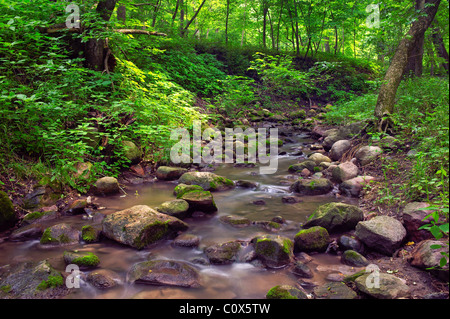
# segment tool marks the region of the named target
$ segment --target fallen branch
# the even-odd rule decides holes
[[[61,24],[56,24],[52,26],[46,28],[44,27],[38,27],[38,30],[43,33],[46,33],[51,34],[63,31],[74,32],[81,32],[81,28],[67,28],[65,24],[63,23]],[[167,36],[167,34],[154,31],[150,31],[135,29],[114,29],[113,31],[124,34],[143,34],[151,36]]]

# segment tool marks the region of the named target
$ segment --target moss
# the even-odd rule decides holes
[[[140,234],[135,240],[133,244],[136,248],[141,249],[161,239],[168,233],[169,227],[169,221],[161,222],[163,221],[155,221],[155,222],[147,226],[142,230]]]
[[[41,212],[37,211],[35,212],[29,213],[26,215],[25,216],[23,220],[26,221],[32,221],[37,219],[45,215],[45,212]]]
[[[4,286],[0,286],[0,291],[1,291],[5,293],[9,293],[11,290],[12,289],[10,285],[2,285]]]
[[[54,276],[50,275],[47,280],[44,280],[38,285],[36,289],[39,290],[44,290],[50,288],[55,288],[63,285],[64,283],[63,277],[60,275]]]
[[[82,240],[88,243],[90,242],[94,242],[98,240],[98,236],[96,230],[90,225],[86,225],[82,227]]]
[[[73,259],[72,263],[82,267],[93,267],[97,266],[100,262],[99,258],[95,255],[93,253],[89,253],[89,254],[85,256],[81,256],[74,259]]]
[[[8,227],[13,225],[17,219],[17,217],[14,210],[14,207],[11,201],[6,193],[2,191],[0,191],[0,230]]]
[[[192,185],[180,184],[176,186],[174,190],[174,195],[176,195],[177,199],[179,199],[185,194],[191,191],[197,190],[198,191],[202,191],[204,190],[201,186],[197,185]]]
[[[289,290],[286,289],[281,286],[275,286],[269,290],[266,296],[267,299],[297,299],[299,298],[295,296],[290,293]]]
[[[294,244],[293,243],[292,241],[288,239],[284,239],[283,242],[283,251],[287,254],[288,254],[292,253]]]
[[[50,228],[46,228],[48,229],[45,229],[41,238],[40,241],[41,244],[57,243],[59,242],[58,239],[52,237]]]

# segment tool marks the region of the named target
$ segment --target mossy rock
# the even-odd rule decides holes
[[[307,295],[301,290],[292,286],[288,285],[277,285],[269,290],[265,297],[268,299],[308,299]]]
[[[88,274],[87,278],[87,282],[88,282],[96,288],[101,289],[107,289],[115,287],[121,280],[119,275],[113,271],[106,269],[99,269],[92,271]]]
[[[94,189],[97,194],[102,194],[106,195],[118,193],[120,189],[119,184],[117,179],[113,177],[104,177],[99,179],[95,182]]]
[[[293,245],[292,241],[288,238],[280,236],[272,235],[265,235],[261,236],[257,236],[250,241],[253,243],[255,251],[257,258],[261,260],[266,267],[273,268],[278,268],[283,267],[289,264],[293,259]]]
[[[195,191],[191,191],[184,194],[181,199],[189,203],[189,210],[192,212],[196,211],[200,211],[206,213],[213,213],[218,210],[212,195],[210,191],[203,191],[197,190]]]
[[[108,215],[102,222],[102,234],[107,237],[120,243],[139,249],[144,248],[164,238],[174,238],[179,232],[187,230],[189,226],[181,220],[175,217],[160,213],[145,205],[139,205]]]
[[[14,207],[11,201],[6,193],[2,191],[0,191],[0,230],[3,230],[13,226],[16,222],[18,219],[14,209]]]
[[[65,251],[64,250],[63,256],[64,262],[67,264],[65,265],[74,264],[80,267],[80,269],[87,269],[94,268],[98,266],[100,262],[100,259],[94,254],[90,252]]]
[[[356,206],[343,203],[334,202],[319,206],[312,215],[309,216],[308,221],[304,225],[305,229],[314,226],[320,226],[326,228],[328,232],[346,231],[349,230],[354,229],[358,222],[364,220],[364,212]]]
[[[211,264],[217,264],[221,265],[230,264],[238,260],[238,255],[241,249],[241,243],[238,241],[231,241],[228,242],[212,245],[205,248],[204,251],[209,260]]]
[[[357,267],[364,267],[370,264],[369,263],[369,262],[364,256],[357,252],[353,250],[347,250],[342,254],[341,258],[341,262],[347,265]]]
[[[304,110],[296,110],[298,111],[294,111],[290,113],[289,112],[289,117],[292,119],[305,119],[306,117],[306,111]]]
[[[294,240],[295,246],[294,244],[295,251],[312,252],[323,252],[327,249],[330,239],[328,231],[324,228],[319,226],[315,226],[308,229],[301,230],[295,235]]]
[[[58,212],[54,210],[50,210],[48,211],[38,211],[29,213],[25,215],[22,221],[25,225],[37,222],[41,222],[45,220],[55,219],[58,218]]]
[[[204,190],[209,191],[220,191],[229,189],[234,187],[234,182],[231,180],[215,174],[210,172],[187,172],[180,177],[179,182],[184,184],[191,185],[197,185],[201,186]]]
[[[41,245],[63,245],[74,244],[79,242],[80,232],[74,228],[70,225],[65,223],[61,223],[47,228],[44,231],[40,240]]]
[[[177,200],[168,201],[163,203],[158,207],[156,209],[158,212],[172,216],[177,217],[175,218],[183,219],[187,217],[188,216],[189,208],[189,203],[186,201],[182,199],[175,199]]]
[[[225,215],[227,216],[222,216],[218,219],[222,222],[233,227],[238,228],[246,227],[250,226],[251,222],[251,220],[245,217],[234,215]]]
[[[297,181],[290,186],[290,190],[297,193],[310,196],[327,194],[333,189],[333,185],[328,179],[324,178],[317,178],[313,179],[302,179]]]
[[[165,180],[169,181],[179,179],[183,174],[187,172],[187,169],[178,167],[161,166],[157,169],[156,173],[156,177],[160,180]]]
[[[91,225],[86,225],[82,227],[81,233],[81,237],[84,242],[88,243],[92,243],[99,242],[101,238],[102,232],[101,227],[95,227]]]
[[[313,291],[316,299],[357,299],[358,297],[355,291],[354,291],[342,282],[332,282],[316,287],[315,287]]]
[[[122,141],[123,151],[124,155],[131,163],[132,164],[136,164],[140,162],[142,154],[140,150],[133,141]]]
[[[180,184],[176,186],[174,190],[174,195],[179,199],[186,193],[192,191],[204,191],[204,190],[201,186],[197,185],[190,185],[184,184]]]
[[[315,167],[317,166],[316,163],[312,160],[307,160],[300,163],[294,164],[290,166],[289,165],[288,171],[292,173],[300,172],[305,168],[312,172],[313,172]]]

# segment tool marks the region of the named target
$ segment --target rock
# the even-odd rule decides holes
[[[448,256],[449,252],[448,239],[446,242],[437,240],[426,240],[420,242],[413,250],[409,259],[410,264],[415,267],[426,270],[430,270],[431,273],[440,279],[445,282],[449,282],[449,271]],[[447,261],[443,268],[440,267],[440,262],[443,258]],[[444,257],[443,253],[445,253],[448,255]]]
[[[196,191],[192,191],[188,192],[181,196],[181,199],[186,201],[189,205],[189,209],[192,213],[192,211],[200,211],[206,213],[213,213],[218,210],[213,198],[212,194],[208,191],[202,191],[198,190]]]
[[[320,205],[308,219],[304,225],[305,229],[314,226],[320,226],[326,228],[328,232],[344,231],[354,229],[358,222],[364,220],[364,212],[356,206],[337,202]]]
[[[294,204],[298,202],[299,202],[297,198],[293,196],[283,196],[282,198],[282,202],[285,203],[290,204]]]
[[[308,158],[308,160],[314,161],[316,166],[318,166],[320,163],[325,162],[331,163],[332,162],[330,158],[320,153],[312,153]]]
[[[172,286],[190,288],[195,288],[200,287],[199,276],[198,271],[187,263],[178,261],[166,260],[152,260],[134,264],[128,275],[130,282],[138,284],[145,284],[161,286]]]
[[[300,261],[296,261],[293,266],[291,270],[292,273],[302,278],[313,278],[314,275],[313,274],[310,268],[304,263]]]
[[[388,150],[396,150],[401,146],[401,142],[397,139],[391,136],[387,135],[380,140],[379,140],[377,144],[383,149]]]
[[[198,246],[200,242],[200,238],[198,236],[191,234],[182,234],[175,238],[174,242],[173,240],[173,245],[179,247],[189,247],[189,248]]]
[[[308,299],[308,298],[307,294],[303,291],[299,289],[292,286],[286,285],[279,285],[270,289],[266,295],[267,300],[268,299]]]
[[[94,187],[96,195],[97,194],[102,194],[106,195],[111,194],[118,193],[120,189],[119,188],[119,184],[117,179],[113,177],[105,177],[98,179],[95,183]]]
[[[289,165],[288,171],[292,173],[300,172],[304,169],[306,168],[307,169],[310,171],[314,171],[314,167],[316,167],[317,166],[315,162],[311,160],[307,160],[300,163],[294,164],[290,166]]]
[[[15,212],[14,207],[11,201],[6,193],[2,191],[0,191],[0,231],[11,227],[15,224],[18,219],[18,218]]]
[[[89,179],[93,165],[91,162],[78,162],[75,166],[75,170],[76,170],[73,174],[73,176],[77,179],[85,179],[85,180]]]
[[[403,222],[408,234],[408,239],[415,242],[420,242],[420,241],[433,238],[433,236],[429,230],[423,229],[418,229],[422,226],[429,223],[433,219],[431,216],[426,220],[423,219],[433,211],[428,210],[421,210],[421,208],[425,208],[431,206],[427,203],[423,202],[413,202],[407,204],[403,210],[402,217]]]
[[[100,262],[99,258],[91,252],[84,252],[68,251],[64,251],[63,256],[64,261],[66,265],[73,264],[75,264],[81,268],[79,269],[87,269],[94,268],[98,266]]]
[[[302,179],[297,181],[290,186],[290,190],[294,192],[298,193],[302,195],[320,195],[329,193],[333,187],[332,183],[327,179],[323,178],[314,179],[310,180]]]
[[[377,157],[383,153],[383,151],[380,147],[376,146],[362,146],[355,154],[356,159],[360,162],[362,166],[366,165],[374,161]]]
[[[315,299],[358,299],[357,293],[342,282],[331,282],[314,288],[312,293],[315,295]]]
[[[140,162],[141,156],[142,155],[140,149],[136,146],[134,142],[130,141],[122,141],[123,151],[124,155],[131,163],[132,164],[136,164]]]
[[[353,236],[347,235],[343,235],[339,237],[338,242],[339,248],[342,250],[353,250],[363,254],[364,251],[364,245],[360,240]]]
[[[175,199],[177,200],[168,201],[163,203],[158,207],[156,209],[158,212],[181,219],[185,219],[188,215],[189,209],[189,203],[186,201],[182,199]]]
[[[100,269],[92,271],[87,275],[87,280],[90,284],[96,288],[101,289],[107,289],[115,287],[117,284],[121,282],[120,276],[115,272],[107,269]]]
[[[47,260],[41,261],[29,261],[6,265],[0,267],[0,298],[15,299],[49,299],[60,298],[68,294],[69,291],[64,284],[64,279],[59,271],[53,268]]]
[[[254,200],[251,202],[255,205],[259,205],[261,206],[266,205],[266,204],[265,200],[261,199],[256,199],[258,200]]]
[[[301,230],[295,235],[294,240],[294,245],[295,251],[302,252],[324,252],[327,248],[330,241],[329,232],[324,228],[319,226],[315,226],[308,229]]]
[[[38,207],[41,202],[42,198],[45,194],[46,192],[45,187],[38,187],[33,191],[24,196],[22,207],[26,209],[33,209]]]
[[[200,186],[196,185],[192,185],[180,184],[176,186],[174,190],[174,195],[178,198],[176,199],[180,199],[185,193],[196,190],[197,191],[204,191],[204,189]]]
[[[357,176],[357,177],[347,180],[340,184],[339,187],[340,190],[344,195],[352,197],[359,197],[360,194],[364,187],[365,186],[375,179],[374,177],[370,176]]]
[[[219,220],[224,223],[232,226],[236,228],[248,227],[251,223],[251,220],[245,217],[234,215],[228,215],[224,216],[220,216]]]
[[[359,170],[357,166],[350,162],[346,162],[338,165],[332,171],[332,176],[335,181],[339,183],[341,183],[347,180],[349,180],[358,176]]]
[[[255,251],[257,258],[261,260],[266,267],[273,268],[278,268],[283,267],[289,264],[293,259],[293,245],[292,241],[288,238],[280,236],[270,235],[262,235],[254,238],[250,241],[253,243]]]
[[[212,245],[205,248],[204,251],[211,264],[215,264],[220,265],[230,264],[238,260],[238,256],[241,249],[241,243],[238,241],[231,241],[228,242]]]
[[[86,208],[88,204],[86,199],[77,199],[70,204],[67,210],[68,213],[74,215],[78,214],[82,214],[85,212],[85,208]]]
[[[187,169],[183,168],[177,167],[159,166],[156,172],[156,177],[160,180],[165,180],[169,181],[179,179],[183,174],[187,172]]]
[[[369,265],[368,261],[364,256],[357,252],[353,250],[346,250],[341,257],[341,262],[345,264],[350,266],[361,267]]]
[[[26,225],[33,223],[42,223],[42,222],[56,219],[60,217],[58,212],[58,208],[56,206],[52,206],[54,207],[43,208],[38,211],[29,213],[25,215],[22,221],[23,224]]]
[[[34,224],[23,226],[17,229],[12,232],[9,238],[12,241],[26,241],[32,239],[37,239],[41,238],[44,230],[44,227],[40,224],[34,223]]]
[[[201,186],[204,190],[209,191],[220,191],[229,189],[234,187],[234,182],[229,179],[222,177],[210,172],[188,172],[184,174],[179,178],[179,183],[190,185],[197,185]]]
[[[81,234],[81,239],[86,243],[92,243],[99,242],[101,238],[102,234],[102,230],[101,226],[98,226],[86,225],[82,227]]]
[[[40,240],[41,245],[63,245],[74,244],[79,242],[80,232],[68,224],[62,223],[46,228],[44,231]]]
[[[325,279],[328,281],[333,282],[343,282],[346,276],[341,273],[331,273],[327,275]]]
[[[329,152],[330,158],[335,161],[339,161],[341,159],[345,152],[347,152],[351,147],[351,142],[348,140],[339,140],[334,143],[331,148]]]
[[[367,221],[363,221],[358,223],[355,234],[366,246],[386,255],[392,255],[400,246],[406,236],[406,231],[401,222],[391,217],[385,216],[377,216]]]
[[[276,216],[272,218],[271,221],[279,224],[284,224],[286,223],[286,219],[284,217],[280,216]]]
[[[304,177],[308,177],[312,175],[312,174],[308,169],[304,168],[300,173],[301,176]]]
[[[340,140],[345,140],[359,133],[365,125],[365,123],[363,122],[355,122],[347,125],[339,128],[340,129],[333,129],[329,130],[326,132],[326,136],[323,142],[323,146],[325,150],[329,151],[332,148],[333,144]]]
[[[393,275],[385,273],[379,273],[365,274],[355,279],[355,283],[358,290],[365,294],[378,299],[395,299],[409,296],[409,288],[404,281],[397,277]],[[379,284],[377,284],[377,281],[372,278],[378,275],[379,277]],[[367,285],[368,282],[371,285]]]
[[[164,238],[172,237],[176,236],[178,232],[187,230],[189,225],[175,217],[160,213],[144,205],[139,205],[108,215],[102,222],[102,233],[107,237],[120,243],[139,249],[141,249]]]
[[[249,189],[257,188],[259,185],[259,183],[251,181],[243,180],[239,180],[236,182],[236,186],[244,188],[251,188]]]

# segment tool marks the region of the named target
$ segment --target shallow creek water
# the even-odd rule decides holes
[[[272,175],[260,175],[258,167],[251,168],[235,167],[230,164],[220,166],[213,172],[234,180],[250,180],[260,183],[259,188],[252,190],[238,187],[228,191],[212,193],[219,210],[213,216],[190,218],[185,220],[190,226],[187,232],[201,237],[200,246],[196,248],[173,247],[172,240],[166,240],[143,250],[138,250],[107,240],[92,244],[79,244],[69,247],[43,248],[37,240],[25,242],[4,242],[0,244],[0,266],[16,261],[37,260],[47,259],[59,271],[65,271],[65,265],[62,257],[64,250],[71,249],[94,252],[101,260],[99,267],[116,271],[121,277],[122,282],[114,288],[105,291],[99,290],[82,280],[81,287],[73,290],[66,298],[151,298],[212,299],[216,298],[231,299],[264,298],[268,290],[276,285],[287,284],[295,286],[299,278],[290,272],[288,268],[274,270],[255,266],[249,263],[234,263],[230,265],[201,265],[192,263],[200,272],[202,286],[198,288],[184,288],[162,287],[133,284],[127,282],[127,273],[133,264],[153,258],[158,259],[169,259],[190,262],[195,258],[203,256],[203,248],[211,244],[234,240],[249,240],[259,234],[264,234],[269,232],[259,227],[253,226],[238,229],[221,223],[218,217],[230,214],[244,216],[254,221],[270,220],[276,216],[283,216],[289,225],[277,234],[293,239],[300,225],[320,205],[337,200],[333,194],[301,197],[301,202],[294,204],[283,203],[281,197],[290,195],[289,186],[294,181],[289,176],[288,167],[312,151],[305,147],[303,156],[279,155],[278,172]],[[173,190],[177,182],[158,182],[127,187],[127,196],[120,195],[98,198],[97,202],[106,208],[100,213],[107,214],[137,205],[145,205],[156,207],[165,201],[174,199]],[[306,280],[315,284],[325,283],[327,274],[339,272],[344,273],[352,271],[350,267],[341,264],[338,256],[327,254],[313,254],[313,260],[309,265],[313,270],[314,278]],[[304,146],[314,142],[305,133],[290,137],[295,142],[285,144],[280,150],[289,153],[300,146]],[[80,215],[64,217],[64,221],[80,228],[87,224],[94,224],[96,220],[87,220]],[[251,202],[258,199],[263,199],[266,205],[256,205]],[[353,199],[338,199],[346,202],[356,204]],[[86,276],[89,271],[84,271],[82,278]],[[62,222],[58,220],[52,224]]]

